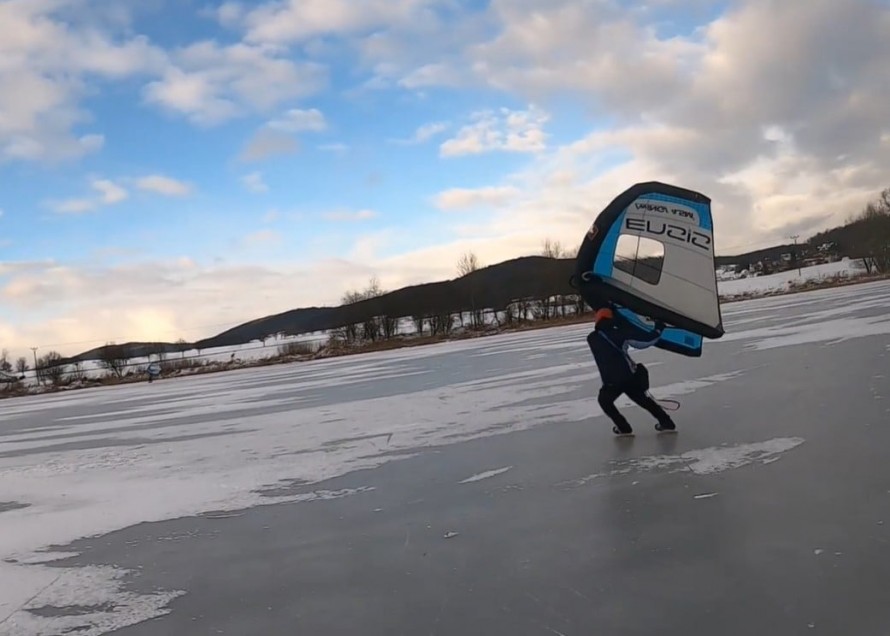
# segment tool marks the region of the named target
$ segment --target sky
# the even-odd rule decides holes
[[[456,277],[459,256],[471,250],[483,265],[540,252],[547,238],[574,253],[593,219],[612,198],[634,183],[656,179],[701,191],[713,199],[717,253],[743,252],[842,223],[890,184],[890,4],[885,0],[650,0],[275,0],[239,3],[208,0],[146,0],[135,4],[93,0],[0,0],[0,347],[31,358],[30,346],[72,354],[110,341],[198,339],[261,316],[299,307],[338,304],[345,292],[363,288],[375,276],[384,289]]]

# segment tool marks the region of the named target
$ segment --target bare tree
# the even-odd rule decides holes
[[[363,324],[363,334],[365,339],[374,342],[382,338],[388,339],[393,337],[395,330],[395,319],[383,313],[385,315],[371,316],[366,319]],[[376,276],[372,276],[369,280],[368,284],[361,296],[366,300],[382,296],[386,293],[380,284],[379,280]]]
[[[445,311],[441,313],[436,313],[429,317],[429,324],[432,335],[449,335],[453,329],[453,316]]]
[[[555,317],[558,311],[564,319],[566,315],[566,298],[562,295],[556,295],[551,299],[549,298],[540,300],[540,308],[539,312],[545,320],[553,316]],[[543,256],[555,259],[561,259],[568,258],[569,254],[567,250],[563,248],[560,242],[552,240],[549,237],[544,240],[542,251]]]
[[[17,359],[15,367],[17,372],[22,375],[28,371],[30,367],[27,359],[23,356]]]
[[[3,349],[0,353],[0,370],[7,373],[11,373],[13,370],[13,366],[8,357],[9,354],[7,349]]]
[[[86,379],[86,375],[83,362],[79,360],[74,363],[73,368],[70,374],[70,379],[75,382],[82,381]]]
[[[424,331],[424,327],[425,317],[420,314],[414,314],[412,317],[415,327],[416,331],[418,335],[423,336]]]
[[[563,248],[559,241],[555,241],[549,238],[546,238],[543,244],[542,251],[543,256],[557,259],[568,258],[569,254],[567,250]]]
[[[848,245],[857,256],[861,258],[868,274],[875,273],[881,274],[890,271],[890,188],[884,190],[879,198],[867,204],[858,217],[844,228]]]
[[[465,276],[479,269],[480,265],[479,260],[475,253],[471,252],[466,252],[459,259],[457,267],[459,276]]]
[[[37,376],[40,381],[44,381],[48,379],[55,385],[59,384],[64,376],[65,372],[65,366],[61,364],[62,358],[61,354],[55,351],[50,351],[37,360]]]
[[[360,341],[367,341],[374,342],[382,338],[390,338],[394,336],[397,330],[397,317],[391,316],[385,311],[380,315],[371,315],[362,311],[355,316],[355,321],[336,330],[334,341],[349,344],[353,344]],[[364,290],[360,291],[352,290],[345,293],[341,299],[341,305],[345,306],[385,295],[387,293],[382,287],[377,276],[372,276]]]
[[[480,263],[476,253],[469,251],[463,254],[458,261],[457,268],[459,276],[463,277],[480,269]],[[481,321],[481,317],[476,309],[476,301],[477,291],[474,283],[470,288],[470,305],[473,327],[478,327]],[[464,315],[463,308],[461,308],[459,317],[462,328],[464,325]]]
[[[372,276],[369,280],[368,285],[363,293],[363,297],[367,299],[380,296],[386,292],[382,288],[378,279],[377,276]]]
[[[127,365],[129,360],[124,346],[109,343],[100,349],[99,356],[99,361],[101,366],[113,372],[119,378],[123,378],[123,372]]]

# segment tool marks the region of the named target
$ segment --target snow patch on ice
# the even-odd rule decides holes
[[[504,473],[512,469],[512,465],[507,467],[486,471],[472,476],[459,482],[461,484],[471,483],[491,478]]]
[[[135,572],[111,566],[79,568],[21,568],[79,556],[73,552],[36,552],[30,555],[8,557],[0,566],[0,626],[11,625],[10,636],[34,636],[50,633],[75,633],[96,636],[168,613],[166,606],[177,597],[184,595],[185,591],[166,591],[142,596],[126,590],[123,579]],[[231,510],[242,506],[232,505],[240,501],[243,506],[259,505],[262,499],[277,502],[306,502],[336,499],[375,490],[374,486],[335,490],[321,490],[297,494],[270,496],[261,492],[245,493],[221,504],[221,509]],[[83,609],[74,615],[56,616],[54,610],[75,606]],[[78,527],[66,529],[68,533],[78,532],[78,536],[94,536],[99,533],[88,533]],[[47,613],[34,614],[32,609],[49,608]],[[228,515],[214,514],[204,514],[208,518],[223,518]]]
[[[185,593],[180,591],[164,591],[151,594],[137,594],[123,589],[121,579],[128,573],[124,570],[107,566],[90,566],[76,569],[59,569],[54,579],[1,624],[2,633],[12,636],[28,636],[40,634],[60,634],[75,633],[85,636],[96,636],[141,622],[168,613],[169,602]],[[0,566],[0,580],[6,580],[4,569],[9,566]],[[37,614],[36,610],[46,610]]]
[[[6,560],[10,563],[15,563],[23,565],[31,565],[47,563],[51,562],[79,556],[79,553],[73,552],[40,551],[26,557]]]
[[[614,461],[612,470],[586,476],[563,484],[572,487],[579,487],[603,477],[610,477],[642,472],[661,471],[670,473],[689,472],[699,475],[707,475],[745,467],[757,463],[764,465],[777,461],[781,455],[804,443],[804,438],[777,438],[761,442],[741,444],[733,446],[721,446],[689,451],[679,455],[662,455]]]
[[[745,444],[735,446],[711,448],[687,452],[680,456],[682,461],[694,460],[686,467],[690,471],[700,475],[720,472],[757,462],[774,461],[782,454],[804,443],[804,439],[797,437],[792,438],[778,438],[759,443]]]

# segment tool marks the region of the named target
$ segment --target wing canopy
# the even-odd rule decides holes
[[[665,333],[659,346],[685,355],[700,356],[703,338],[717,339],[725,334],[717,286],[714,244],[714,229],[710,199],[701,193],[659,182],[647,182],[634,185],[616,197],[598,216],[585,237],[577,255],[576,276],[578,287],[586,303],[595,308],[608,304],[619,305],[624,315],[640,326],[651,326],[653,320],[660,320],[671,326]]]

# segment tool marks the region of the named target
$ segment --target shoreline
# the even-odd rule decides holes
[[[582,324],[593,319],[590,311],[580,315],[534,320],[515,325],[464,331],[454,335],[420,336],[401,337],[369,344],[327,350],[323,353],[288,355],[261,359],[235,365],[230,363],[209,365],[184,374],[178,373],[159,378],[155,382],[174,380],[180,378],[227,372],[235,370],[305,362],[387,351],[514,333]],[[846,287],[890,280],[890,275],[872,275],[864,274],[859,276],[834,278],[797,285],[792,284],[789,288],[750,294],[739,294],[721,297],[721,306],[754,300],[796,295],[803,293]],[[42,395],[62,393],[77,390],[96,389],[149,382],[141,373],[131,378],[94,380],[80,385],[46,387],[40,391],[25,390],[15,391],[0,391],[0,401],[9,399],[35,397]]]

